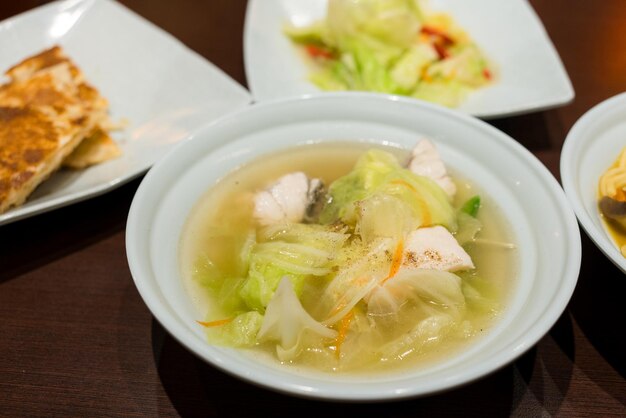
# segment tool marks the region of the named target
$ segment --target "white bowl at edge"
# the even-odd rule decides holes
[[[565,309],[577,282],[581,255],[580,235],[576,219],[559,184],[549,172],[531,153],[510,137],[480,120],[434,105],[369,93],[336,93],[279,100],[255,105],[211,123],[193,134],[152,168],[141,183],[129,212],[126,240],[128,261],[136,286],[149,309],[168,332],[192,352],[214,366],[242,379],[273,390],[298,396],[331,400],[378,401],[428,395],[462,385],[484,376],[510,363],[539,341],[550,329]],[[202,328],[195,321],[198,317],[182,283],[178,259],[178,249],[182,228],[192,207],[215,182],[240,165],[267,153],[309,142],[346,140],[398,146],[409,149],[423,135],[434,141],[447,164],[486,191],[508,218],[518,245],[520,265],[514,292],[499,323],[465,351],[431,366],[386,374],[377,374],[365,379],[346,374],[329,374],[297,369],[274,362],[260,361],[240,350],[213,346],[207,343]]]
[[[583,228],[600,250],[621,270],[626,273],[626,260],[606,230],[600,216],[597,197],[599,180],[601,176],[614,162],[626,144],[626,93],[622,93],[605,100],[595,106],[584,114],[574,125],[569,132],[564,143],[561,155],[560,166],[561,177],[564,190]]]

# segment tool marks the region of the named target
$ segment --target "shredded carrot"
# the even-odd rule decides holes
[[[395,250],[393,257],[391,266],[388,274],[386,278],[380,283],[383,284],[388,280],[396,275],[401,265],[403,259],[404,245],[402,238],[398,243]]]
[[[207,327],[211,327],[224,325],[232,321],[235,318],[228,318],[224,319],[206,322],[204,321],[195,321],[198,323],[203,326]]]
[[[341,351],[341,347],[347,335],[351,321],[354,316],[354,309],[351,309],[341,320],[339,327],[338,334],[335,340],[335,345],[336,349],[335,354],[338,360],[340,357]]]
[[[329,318],[335,315],[342,310],[349,304],[346,300],[345,294],[342,298],[329,314]],[[370,281],[370,278],[366,276],[362,277],[358,277],[352,281],[352,286],[362,288],[368,285]]]
[[[432,225],[432,218],[430,212],[426,203],[422,198],[415,188],[409,183],[401,179],[397,179],[390,182],[392,184],[396,184],[404,186],[408,188],[414,192],[421,210],[422,214],[422,222],[423,220],[422,226],[428,226]]]

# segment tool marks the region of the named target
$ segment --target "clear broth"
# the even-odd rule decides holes
[[[198,257],[206,255],[229,274],[230,259],[235,256],[238,243],[231,237],[246,234],[252,226],[253,193],[266,187],[284,174],[295,171],[303,171],[310,177],[321,178],[327,185],[337,178],[351,171],[359,156],[372,147],[380,148],[395,154],[401,162],[408,160],[409,154],[406,150],[378,145],[338,142],[303,145],[257,159],[235,170],[223,178],[202,197],[188,219],[180,241],[181,270],[185,286],[196,308],[199,318],[204,319],[211,310],[211,298],[207,291],[193,279]],[[466,247],[481,277],[487,279],[500,308],[495,312],[468,312],[465,318],[471,325],[472,335],[454,335],[444,339],[432,348],[398,362],[376,365],[368,365],[365,370],[355,369],[350,372],[376,372],[428,366],[444,360],[468,347],[491,329],[502,315],[516,282],[518,266],[517,250],[486,244],[472,244]],[[511,228],[493,200],[481,189],[448,168],[457,186],[457,193],[453,206],[457,207],[474,195],[481,195],[481,206],[478,216],[483,225],[480,235],[481,240],[499,243],[515,243]],[[266,359],[274,357],[274,346],[260,346],[249,351],[254,355]],[[297,368],[307,367],[317,370],[338,371],[337,366],[297,364]]]

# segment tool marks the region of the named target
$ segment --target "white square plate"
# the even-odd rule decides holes
[[[129,125],[115,137],[122,148],[123,157],[80,171],[60,171],[40,185],[24,205],[0,215],[0,225],[78,201],[107,191],[143,173],[175,145],[199,127],[220,117],[248,105],[251,100],[249,93],[220,70],[167,33],[116,2],[108,0],[66,0],[46,5],[0,22],[0,72],[4,71],[21,60],[58,43],[84,72],[87,80],[109,100],[111,117],[115,121],[126,119]]]
[[[457,110],[482,118],[501,117],[541,110],[570,102],[574,96],[572,85],[560,59],[540,20],[526,0],[430,0],[431,9],[448,13],[465,29],[495,65],[499,77],[493,85],[473,92]],[[292,43],[282,32],[284,25],[288,23],[298,26],[303,26],[325,17],[327,0],[250,0],[246,17],[244,40],[245,68],[248,83],[255,101],[262,101],[281,97],[316,93],[321,90],[308,81],[308,69]]]

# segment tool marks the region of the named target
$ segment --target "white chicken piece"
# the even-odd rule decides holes
[[[470,257],[446,228],[441,226],[434,226],[432,227],[420,228],[410,233],[405,242],[403,263],[399,269],[431,269],[452,272],[473,269],[474,265]]]
[[[409,170],[418,175],[429,177],[445,190],[451,199],[456,194],[456,187],[453,181],[447,174],[446,168],[435,146],[427,139],[421,139],[413,149],[411,158],[408,165]]]
[[[303,220],[307,214],[307,209],[315,203],[323,187],[322,182],[318,179],[310,179],[302,172],[294,172],[281,177],[266,190],[261,191],[255,194],[254,199],[254,210],[253,215],[261,225],[269,225],[284,221],[291,222],[299,222]]]

